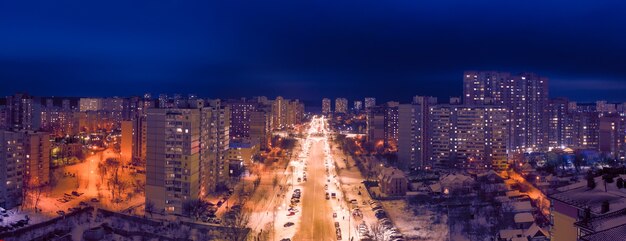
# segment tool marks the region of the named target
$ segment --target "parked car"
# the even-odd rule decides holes
[[[288,222],[284,224],[284,227],[289,227],[294,225],[294,223],[292,222]]]

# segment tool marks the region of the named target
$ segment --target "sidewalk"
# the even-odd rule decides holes
[[[338,176],[343,194],[346,207],[352,207],[349,200],[356,199],[358,205],[354,205],[362,212],[362,217],[356,218],[350,214],[352,220],[350,220],[350,226],[351,235],[356,241],[360,238],[357,230],[358,225],[365,222],[371,234],[371,227],[379,221],[375,216],[368,203],[371,198],[362,181],[365,180],[360,172],[351,156],[345,155],[342,151],[338,150],[336,143],[331,143],[331,152],[332,158],[339,170],[339,174]],[[360,189],[361,195],[358,195]],[[345,161],[343,160],[347,160],[347,166]],[[362,205],[364,201],[366,204]]]

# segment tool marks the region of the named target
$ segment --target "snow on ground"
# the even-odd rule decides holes
[[[379,221],[375,216],[369,205],[369,201],[371,198],[362,183],[364,179],[361,173],[355,165],[354,161],[351,157],[344,155],[341,151],[337,150],[335,145],[332,145],[332,154],[335,164],[339,169],[339,181],[343,190],[343,192],[346,196],[345,200],[348,202],[353,199],[357,199],[357,203],[356,207],[362,212],[362,217],[355,217],[350,223],[351,226],[352,236],[359,237],[357,226],[362,223],[365,222],[369,229]],[[343,161],[347,159],[347,163]]]
[[[404,236],[409,240],[426,240],[439,241],[448,240],[448,230],[446,216],[438,214],[424,207],[422,207],[415,209],[407,208],[406,202],[403,200],[394,200],[392,201],[380,201],[389,217]],[[451,239],[454,240],[461,240],[459,239]]]
[[[62,167],[55,170],[52,175],[55,175],[56,183],[54,186],[43,189],[37,207],[41,211],[37,213],[34,209],[34,201],[28,201],[19,212],[20,215],[28,215],[30,219],[29,225],[42,222],[58,216],[57,211],[61,211],[68,213],[70,208],[78,207],[80,202],[84,202],[90,205],[104,208],[115,211],[121,211],[140,206],[145,200],[143,192],[136,193],[132,184],[139,180],[141,182],[145,181],[145,175],[136,173],[132,170],[128,168],[120,168],[119,174],[121,180],[125,180],[129,186],[124,193],[124,200],[119,203],[112,202],[111,192],[107,185],[103,185],[97,167],[98,163],[103,161],[110,157],[118,157],[118,155],[110,149],[105,150],[88,156],[85,161],[72,165]],[[68,195],[69,202],[64,202],[58,201]],[[80,196],[72,195],[72,191],[80,192]],[[97,198],[99,202],[92,202],[91,198]]]

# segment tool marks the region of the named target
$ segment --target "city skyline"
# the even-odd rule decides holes
[[[53,240],[308,241],[496,241],[592,241],[623,240],[626,235],[626,51],[626,1],[495,1],[477,0],[419,1],[401,0],[379,1],[110,1],[6,1],[0,3],[0,207],[0,241]]]
[[[466,70],[488,70],[516,72],[535,72],[551,79],[551,97],[562,96],[584,102],[600,99],[611,101],[626,101],[621,93],[626,87],[623,57],[626,51],[620,44],[626,40],[623,14],[619,14],[625,3],[575,3],[560,1],[541,3],[433,2],[392,1],[383,3],[361,3],[357,6],[347,3],[288,3],[270,2],[242,4],[232,3],[191,2],[186,5],[171,3],[136,4],[135,8],[124,8],[120,2],[110,2],[106,7],[84,2],[65,9],[64,4],[42,4],[36,8],[20,2],[4,3],[0,16],[0,30],[5,37],[0,40],[0,80],[15,82],[2,90],[2,96],[25,91],[38,96],[78,96],[77,91],[86,96],[128,96],[144,93],[194,93],[211,98],[227,98],[259,95],[297,98],[318,106],[317,100],[323,97],[356,99],[354,94],[340,94],[346,89],[363,96],[373,96],[384,101],[400,96],[409,100],[412,95],[432,95],[440,98],[460,95],[459,76]]]

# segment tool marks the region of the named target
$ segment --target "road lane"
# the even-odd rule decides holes
[[[302,205],[302,214],[301,223],[297,232],[293,240],[300,240],[304,241],[311,240],[317,240],[321,241],[328,240],[336,240],[334,221],[332,217],[332,209],[330,206],[331,201],[325,199],[325,194],[324,185],[327,184],[327,177],[325,172],[324,161],[325,156],[324,151],[324,141],[318,140],[313,141],[309,156],[306,160],[308,164],[308,168],[307,175],[308,181],[303,184]]]

